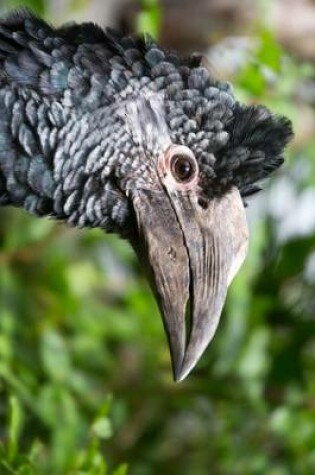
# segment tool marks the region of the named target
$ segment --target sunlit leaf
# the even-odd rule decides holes
[[[100,418],[95,421],[92,427],[92,430],[93,434],[100,438],[105,439],[109,439],[112,435],[112,429],[110,420],[108,418],[102,417],[104,418]]]

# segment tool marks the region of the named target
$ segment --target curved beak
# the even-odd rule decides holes
[[[155,192],[145,190],[139,191],[134,200],[134,208],[138,219],[139,237],[131,243],[148,272],[149,280],[161,312],[169,344],[174,377],[177,382],[183,380],[194,367],[212,339],[217,328],[229,285],[239,269],[246,255],[248,240],[248,231],[244,208],[238,189],[234,188],[222,197],[211,200],[206,210],[199,205],[197,196],[193,192],[185,194],[174,192],[168,194],[163,191]]]

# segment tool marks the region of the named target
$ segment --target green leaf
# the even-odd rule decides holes
[[[16,396],[11,396],[9,402],[9,429],[8,452],[8,460],[12,462],[15,458],[18,452],[19,438],[22,430],[23,424],[23,414],[21,406]]]
[[[265,92],[266,88],[266,80],[262,72],[261,66],[256,62],[252,62],[247,64],[241,72],[238,78],[238,82],[240,86],[246,90],[251,92],[252,95],[259,97]]]
[[[282,49],[277,41],[274,33],[270,30],[266,29],[262,29],[259,36],[260,44],[256,56],[259,62],[264,65],[267,66],[276,72],[280,72],[283,54]]]
[[[65,342],[61,335],[53,330],[48,329],[43,335],[41,342],[41,353],[43,365],[48,375],[53,379],[57,381],[62,381],[66,380],[69,376],[71,369],[71,367],[68,350]]]
[[[142,8],[137,18],[136,28],[138,32],[142,33],[146,33],[150,34],[153,38],[157,38],[159,34],[161,27],[162,16],[161,12],[161,8],[157,0],[144,0],[140,1],[141,8]]]
[[[128,466],[127,464],[123,464],[121,465],[114,471],[113,475],[127,475],[128,470]]]

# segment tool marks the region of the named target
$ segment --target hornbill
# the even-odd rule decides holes
[[[49,216],[79,227],[97,227],[109,232],[114,232],[130,242],[144,268],[161,312],[169,344],[173,371],[175,380],[183,380],[195,365],[211,340],[216,330],[229,285],[240,267],[246,255],[248,234],[243,200],[260,190],[258,183],[282,164],[284,148],[293,135],[290,120],[274,115],[262,105],[244,105],[236,101],[229,84],[216,80],[204,65],[200,54],[181,59],[175,53],[162,50],[150,36],[125,36],[110,29],[103,29],[91,23],[73,24],[55,28],[25,10],[19,10],[0,21],[0,204],[21,207],[38,216]]]

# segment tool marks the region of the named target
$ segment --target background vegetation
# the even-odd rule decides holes
[[[296,143],[290,149],[287,165],[263,194],[250,205],[251,247],[247,261],[231,288],[218,334],[195,371],[184,383],[172,383],[167,346],[157,309],[133,254],[126,243],[97,231],[84,232],[67,228],[47,220],[37,220],[18,210],[0,209],[0,474],[36,475],[51,474],[101,475],[107,473],[141,475],[166,474],[201,475],[259,474],[282,475],[315,473],[315,233],[309,213],[315,215],[315,137],[304,138],[298,126]],[[241,100],[263,102],[275,111],[289,115],[296,124],[301,122],[301,94],[314,80],[314,68],[289,57],[275,41],[272,32],[257,24],[254,31],[258,41],[233,79],[236,94]],[[143,1],[139,26],[156,34],[163,13],[156,2]],[[47,16],[46,1],[30,0],[22,3]],[[8,0],[9,7],[18,2]]]

